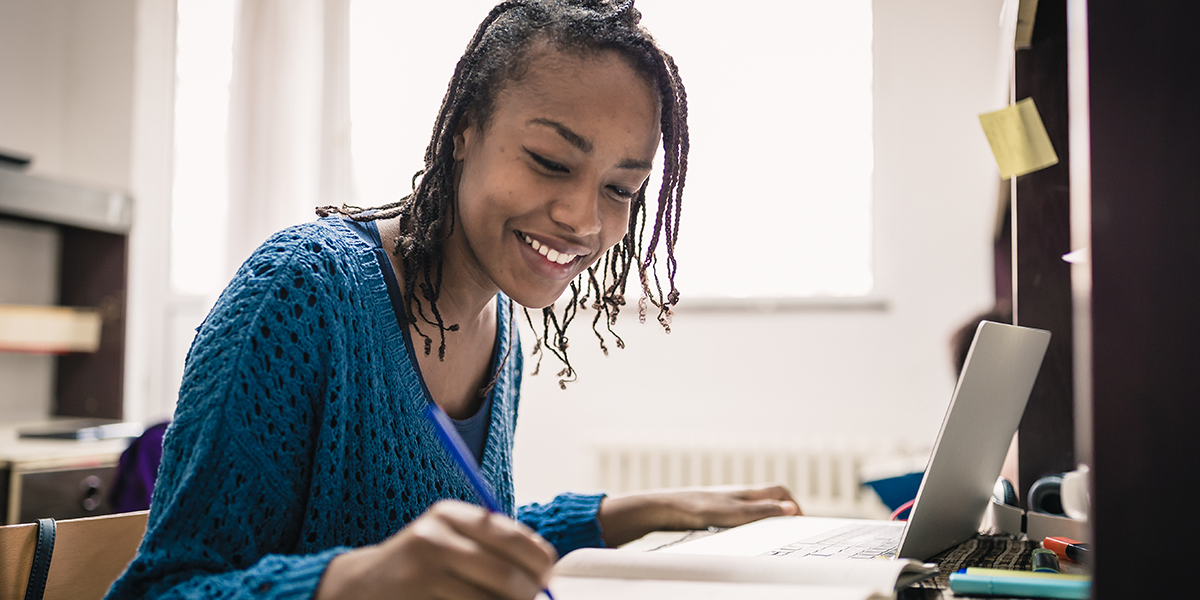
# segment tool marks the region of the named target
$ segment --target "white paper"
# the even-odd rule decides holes
[[[684,581],[747,585],[780,584],[828,588],[844,586],[887,597],[893,594],[897,580],[904,569],[913,566],[910,561],[873,560],[869,561],[847,561],[806,558],[707,556],[638,552],[604,549],[581,549],[568,554],[555,567],[556,582],[560,578],[612,579],[679,582]]]
[[[556,600],[590,600],[594,599],[645,600],[685,599],[690,600],[749,600],[759,598],[775,600],[866,600],[879,597],[869,587],[851,586],[796,585],[782,584],[709,582],[572,577],[560,577],[555,579],[550,586]]]

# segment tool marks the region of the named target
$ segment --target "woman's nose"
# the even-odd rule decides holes
[[[573,234],[581,236],[593,235],[599,233],[602,223],[599,207],[600,198],[594,187],[579,185],[567,190],[552,203],[550,210],[551,219],[569,229]]]

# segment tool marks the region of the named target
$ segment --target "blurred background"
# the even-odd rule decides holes
[[[630,305],[616,328],[627,347],[603,357],[582,314],[572,333],[571,358],[580,378],[561,391],[552,359],[525,381],[516,449],[517,501],[544,500],[563,490],[628,490],[666,485],[783,481],[794,487],[810,514],[878,515],[885,508],[857,485],[861,479],[922,469],[956,379],[950,341],[957,328],[1011,293],[996,266],[999,176],[976,115],[1007,106],[1012,49],[1003,0],[771,1],[638,0],[645,24],[676,59],[688,91],[692,145],[678,253],[681,300],[669,336],[652,319],[640,326]],[[0,0],[0,148],[32,157],[27,174],[128,195],[132,200],[119,418],[148,424],[170,418],[193,331],[241,261],[272,231],[312,219],[315,205],[347,203],[370,207],[407,194],[455,62],[493,1],[440,3],[368,0]],[[0,268],[0,303],[40,285],[53,300],[54,271],[61,245],[55,229],[0,219],[2,262],[38,265],[29,269]],[[54,357],[0,352],[0,422],[29,421],[56,413]]]

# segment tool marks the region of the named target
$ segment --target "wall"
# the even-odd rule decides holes
[[[804,308],[764,312],[749,310],[679,310],[671,335],[664,335],[652,321],[641,327],[629,312],[618,326],[629,347],[602,358],[584,322],[571,337],[572,360],[581,376],[565,393],[557,388],[556,365],[548,360],[541,376],[526,378],[517,438],[516,482],[519,501],[546,499],[563,490],[586,490],[593,475],[587,452],[589,444],[606,439],[737,440],[768,444],[801,438],[837,441],[863,437],[911,448],[931,447],[955,382],[948,340],[963,321],[989,307],[993,293],[991,241],[997,184],[996,169],[978,125],[977,114],[1002,107],[997,80],[1001,1],[928,0],[900,3],[881,0],[874,3],[875,225],[876,294],[887,307]],[[681,245],[688,241],[685,215]],[[525,331],[525,346],[532,347],[532,335]]]
[[[0,0],[0,103],[0,147],[34,156],[30,173],[107,188],[130,190],[135,26],[133,16],[134,0]],[[57,234],[50,228],[4,221],[0,226],[0,257],[24,256],[23,261],[0,268],[0,302],[53,303],[57,296]],[[48,413],[51,403],[55,360],[51,357],[0,353],[0,419],[36,419]]]
[[[5,58],[0,65],[0,146],[35,155],[31,172],[99,186],[128,190],[130,186],[135,27],[134,16],[135,0],[0,0],[0,50]]]
[[[0,303],[27,304],[41,305],[54,303],[58,294],[57,267],[60,248],[58,233],[50,226],[0,218],[0,257],[27,256],[24,260],[0,260]],[[25,421],[35,420],[46,414],[50,409],[55,371],[55,358],[48,356],[18,353],[0,353],[0,420]]]
[[[517,444],[518,499],[544,499],[563,489],[585,489],[592,478],[586,452],[590,441],[614,438],[791,440],[797,437],[831,439],[868,436],[914,447],[929,446],[954,385],[947,339],[961,321],[988,307],[992,294],[990,249],[997,175],[975,115],[1000,107],[995,89],[1001,1],[920,0],[902,3],[875,1],[875,259],[878,295],[886,309],[843,306],[836,309],[797,308],[774,312],[681,310],[668,337],[651,324],[639,327],[629,311],[619,326],[629,348],[603,359],[582,322],[572,337],[572,359],[582,378],[562,393],[551,375],[558,368],[548,361],[541,376],[527,378]],[[0,52],[20,59],[0,61],[0,144],[37,154],[37,171],[96,184],[134,189],[138,210],[131,259],[131,317],[130,360],[135,376],[126,380],[138,416],[152,411],[165,376],[150,364],[166,360],[147,345],[160,329],[141,315],[161,313],[166,288],[158,258],[165,254],[165,240],[139,236],[165,220],[162,198],[170,183],[147,164],[164,155],[161,129],[170,93],[144,93],[143,75],[131,54],[151,33],[167,49],[173,16],[164,2],[145,0],[0,0]],[[135,311],[134,301],[151,307]]]

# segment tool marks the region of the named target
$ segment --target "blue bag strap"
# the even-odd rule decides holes
[[[38,529],[37,542],[25,596],[25,600],[42,600],[44,594],[52,557],[56,534],[56,521],[52,518],[38,519]]]

